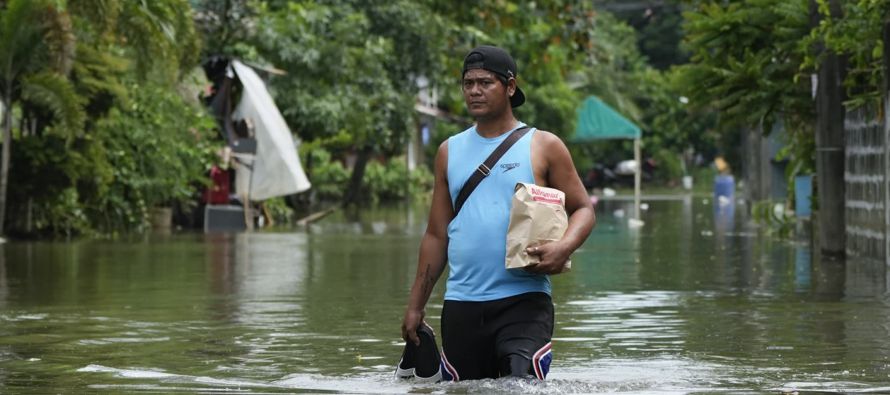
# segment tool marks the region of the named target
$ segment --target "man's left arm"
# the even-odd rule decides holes
[[[539,255],[541,262],[525,269],[530,272],[541,274],[556,274],[561,273],[571,254],[584,243],[595,225],[595,212],[583,183],[578,175],[567,147],[558,137],[548,132],[543,132],[540,139],[542,158],[547,165],[546,178],[547,186],[563,191],[565,195],[566,210],[568,215],[568,226],[564,236],[560,240],[527,249],[527,253],[531,255]]]

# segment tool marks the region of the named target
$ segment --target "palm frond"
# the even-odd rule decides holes
[[[128,1],[124,3],[119,24],[119,30],[137,59],[136,68],[145,75],[150,71],[160,71],[163,76],[174,80],[179,78],[180,69],[188,70],[195,64],[186,64],[182,61],[197,62],[198,40],[191,18],[191,8],[188,2],[183,0],[147,1]],[[168,65],[167,69],[158,70],[157,65]]]
[[[128,91],[122,80],[129,67],[129,61],[111,51],[101,51],[89,45],[77,45],[77,58],[73,70],[73,78],[78,88],[85,92],[88,96],[109,95],[120,101],[125,101],[128,95]]]
[[[101,36],[112,32],[117,25],[123,4],[121,0],[68,0],[68,9],[71,14],[87,21],[92,29]]]
[[[82,132],[86,116],[83,106],[83,101],[67,78],[57,73],[47,71],[26,76],[23,80],[22,87],[22,97],[28,102],[44,107],[50,111],[53,117],[52,122],[53,130],[66,137],[69,141]]]
[[[2,84],[13,81],[27,70],[34,67],[40,61],[39,57],[47,53],[40,48],[45,45],[41,17],[41,13],[49,6],[49,2],[45,0],[10,0],[4,10],[0,10],[0,80]]]

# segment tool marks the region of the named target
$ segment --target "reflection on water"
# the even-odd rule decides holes
[[[3,252],[3,243],[0,243],[0,309],[4,309],[6,306],[6,301],[8,297],[9,291],[9,286],[7,282],[6,269],[5,255]]]
[[[796,248],[794,269],[795,277],[795,291],[800,292],[806,292],[811,285],[811,268],[812,254],[810,248],[802,248]]]
[[[703,199],[687,197],[676,201],[650,201],[643,228],[628,229],[626,219],[611,216],[618,209],[630,212],[630,203],[607,201],[599,205],[599,226],[573,258],[573,272],[553,277],[557,324],[554,336],[554,362],[549,381],[497,380],[441,384],[403,383],[392,378],[392,369],[400,354],[399,326],[426,216],[422,207],[339,212],[304,229],[275,233],[154,235],[141,240],[107,241],[8,243],[0,248],[0,393],[109,391],[116,392],[358,392],[362,393],[451,392],[593,393],[604,392],[660,393],[774,391],[890,391],[890,348],[885,341],[890,334],[886,268],[879,263],[821,261],[805,242],[783,242],[762,236],[741,205],[728,212]],[[435,290],[426,317],[437,328],[442,286]]]

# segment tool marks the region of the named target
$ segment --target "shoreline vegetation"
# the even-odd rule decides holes
[[[456,8],[449,0],[371,2],[349,1],[159,0],[150,2],[73,0],[9,0],[0,2],[0,63],[12,66],[0,69],[0,125],[3,139],[0,166],[0,235],[7,239],[30,238],[120,237],[147,231],[169,211],[172,228],[195,228],[212,167],[220,164],[226,133],[208,107],[216,85],[204,70],[213,59],[239,59],[258,70],[298,143],[295,150],[313,186],[308,192],[263,201],[263,214],[280,226],[292,226],[305,216],[342,207],[422,199],[432,186],[430,164],[439,143],[468,126],[457,84],[462,55],[479,42],[509,48],[520,67],[519,83],[530,96],[517,115],[524,122],[555,133],[567,141],[582,178],[598,165],[612,165],[633,156],[633,142],[618,140],[573,144],[577,106],[587,97],[596,96],[643,129],[643,158],[656,163],[642,193],[682,193],[680,178],[692,174],[695,194],[710,193],[713,158],[725,158],[741,183],[745,160],[742,148],[750,131],[784,130],[776,160],[787,164],[785,178],[816,173],[815,109],[810,76],[818,71],[829,53],[849,59],[843,76],[846,108],[872,107],[881,101],[885,54],[881,38],[890,0],[746,0],[738,2],[703,0],[653,6],[619,6],[620,1],[578,2],[551,0],[534,2],[486,0]]]

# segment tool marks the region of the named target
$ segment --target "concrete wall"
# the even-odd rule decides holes
[[[876,111],[869,109],[859,109],[847,112],[844,123],[845,143],[845,167],[844,180],[845,184],[846,252],[847,256],[853,258],[866,258],[884,261],[886,254],[886,246],[885,233],[887,228],[885,212],[886,208],[887,186],[885,181],[887,172],[887,161],[885,155],[887,139],[883,120]]]

